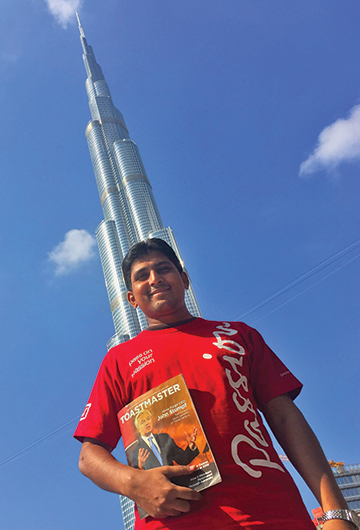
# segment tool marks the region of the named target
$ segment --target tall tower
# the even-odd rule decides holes
[[[100,66],[96,62],[92,47],[88,44],[78,16],[77,16],[87,78],[85,83],[92,118],[85,131],[98,188],[104,219],[97,228],[96,235],[115,330],[115,334],[107,343],[108,349],[135,336],[147,326],[147,320],[139,308],[135,310],[127,301],[127,290],[122,276],[121,265],[123,258],[131,246],[138,241],[153,237],[161,238],[170,244],[183,264],[172,230],[164,227],[153,195],[152,188],[145,171],[137,145],[131,140],[122,114],[114,105]],[[125,530],[133,529],[133,503],[124,497],[120,497]],[[187,308],[195,316],[201,316],[191,285],[185,297]]]
[[[134,310],[127,301],[127,291],[122,276],[121,265],[123,258],[131,246],[138,241],[151,237],[157,237],[169,242],[183,264],[171,227],[164,228],[153,194],[151,185],[146,174],[137,145],[131,140],[122,114],[113,104],[109,89],[103,75],[101,67],[97,64],[92,47],[88,44],[78,16],[81,43],[83,48],[83,58],[87,74],[86,87],[92,119],[88,124],[85,132],[98,188],[104,219],[97,228],[96,236],[116,334],[107,343],[108,348],[134,337],[147,326],[146,319],[140,309]],[[189,310],[194,316],[201,316],[191,285],[186,294],[186,303]]]

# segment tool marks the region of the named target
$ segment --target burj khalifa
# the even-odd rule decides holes
[[[172,230],[164,227],[154,197],[151,185],[148,178],[137,146],[130,136],[122,114],[113,104],[110,92],[100,66],[96,61],[92,47],[88,44],[78,16],[81,43],[83,48],[83,58],[87,74],[86,87],[92,120],[88,123],[85,131],[95,175],[104,218],[96,230],[96,235],[115,331],[114,335],[107,344],[108,349],[133,337],[147,326],[147,321],[140,309],[134,310],[127,301],[127,292],[122,275],[121,266],[123,258],[134,243],[147,238],[156,237],[163,239],[170,244],[183,264]],[[189,310],[194,316],[201,316],[191,285],[186,294],[186,303]]]
[[[145,171],[137,145],[130,137],[122,114],[113,104],[110,92],[101,68],[96,61],[92,47],[88,44],[77,14],[87,78],[85,83],[92,118],[88,124],[85,131],[95,175],[104,218],[96,230],[96,236],[115,330],[115,334],[107,343],[108,349],[135,336],[147,327],[147,320],[139,308],[135,310],[127,301],[127,291],[122,274],[121,265],[123,258],[132,245],[141,240],[154,237],[161,238],[170,244],[183,264],[177,244],[171,228],[164,228],[153,194],[151,185]],[[134,513],[133,502],[124,497],[120,498],[125,530],[133,529]],[[185,300],[190,313],[195,316],[200,316],[199,308],[190,283]]]

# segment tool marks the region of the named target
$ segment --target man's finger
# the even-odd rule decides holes
[[[173,466],[163,466],[162,469],[163,474],[168,478],[192,474],[196,469],[196,465],[192,465],[184,466],[177,465]]]
[[[197,491],[193,489],[180,486],[176,486],[177,501],[181,500],[186,501],[198,501],[202,499],[203,497],[200,492]],[[190,509],[190,504],[189,507]]]
[[[180,513],[185,513],[189,512],[191,508],[191,504],[188,500],[184,500],[179,498],[175,498],[177,499],[174,501],[172,509],[173,508],[177,513],[178,516]]]
[[[189,475],[193,473],[196,469],[196,466],[192,465],[193,466],[164,466],[162,469],[165,476],[169,479],[180,476]],[[193,489],[187,487],[179,486],[173,484],[173,486],[176,491],[176,501],[181,499],[186,500],[201,500],[203,496],[199,492]],[[188,511],[188,509],[185,510]]]

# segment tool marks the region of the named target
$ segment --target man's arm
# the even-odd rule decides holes
[[[335,480],[334,476],[318,441],[315,435],[304,417],[289,396],[285,394],[272,399],[264,406],[262,411],[269,426],[291,462],[307,484],[322,507],[323,511],[338,509],[349,509]],[[354,530],[354,524],[340,520],[331,520],[324,523],[324,530]]]
[[[170,516],[175,516],[190,510],[191,505],[190,501],[202,499],[201,494],[191,489],[175,485],[168,480],[173,477],[188,475],[194,472],[194,466],[166,466],[148,470],[139,470],[118,462],[111,454],[113,447],[90,438],[85,438],[80,454],[79,465],[80,471],[102,489],[129,497],[145,510],[149,515],[159,518]]]

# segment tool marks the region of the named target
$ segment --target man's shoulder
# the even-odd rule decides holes
[[[141,437],[137,439],[137,440],[134,444],[134,446],[132,450],[132,453],[136,452],[134,451],[139,451],[140,448],[145,446],[146,448],[147,446],[147,445],[145,441],[144,441]]]
[[[163,443],[169,440],[170,439],[172,439],[170,435],[162,432],[163,433],[154,433],[155,439],[157,439],[158,442],[162,442]]]
[[[106,369],[113,373],[123,370],[124,364],[126,365],[129,358],[131,359],[134,355],[133,352],[136,351],[139,335],[125,342],[120,343],[110,348],[104,356],[100,366],[102,370]]]
[[[168,438],[170,437],[168,433],[162,432],[158,432],[160,433],[154,433],[155,438],[156,437],[163,438]]]
[[[222,320],[210,320],[200,318],[199,321],[199,325],[203,325],[204,327],[208,327],[221,332],[228,333],[232,330],[238,330],[244,332],[250,332],[255,330],[245,323],[241,321],[236,321],[224,319]]]
[[[141,331],[138,335],[126,341],[120,343],[111,347],[108,351],[105,357],[109,357],[110,358],[113,356],[123,355],[124,353],[133,349],[137,342],[141,341],[142,336],[142,332]]]

